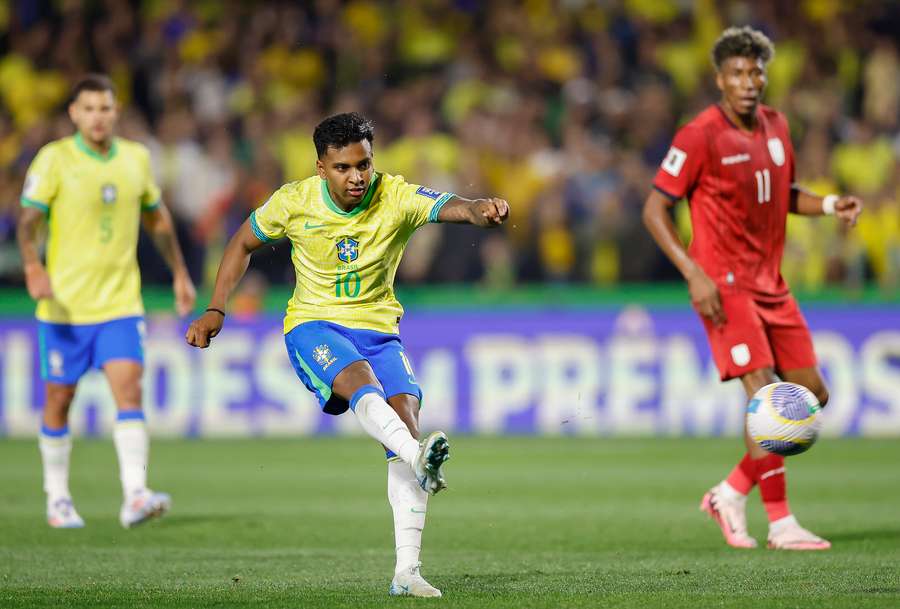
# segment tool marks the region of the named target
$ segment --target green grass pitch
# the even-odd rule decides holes
[[[44,523],[38,452],[35,441],[0,440],[0,607],[236,607],[371,608],[421,605],[478,608],[581,607],[750,608],[900,607],[900,443],[896,440],[822,440],[810,453],[789,459],[790,500],[801,522],[834,542],[832,551],[801,553],[726,548],[715,525],[696,509],[702,494],[740,457],[738,440],[648,440],[564,438],[457,438],[451,438],[453,456],[446,468],[450,489],[431,499],[423,551],[423,575],[444,592],[444,599],[394,599],[386,595],[393,567],[392,520],[386,498],[384,457],[372,440],[339,438],[214,441],[155,441],[152,450],[151,485],[173,494],[174,510],[164,519],[130,531],[121,530],[116,519],[120,501],[115,454],[110,441],[76,441],[71,488],[87,529],[51,530]],[[765,519],[755,492],[750,501],[750,532],[765,542]]]

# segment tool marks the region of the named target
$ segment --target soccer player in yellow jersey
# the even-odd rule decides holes
[[[328,117],[316,127],[313,138],[318,156],[316,176],[284,185],[261,207],[254,211],[228,244],[220,264],[210,308],[189,327],[186,338],[191,345],[205,349],[222,328],[227,298],[246,270],[251,252],[268,242],[286,237],[290,239],[297,282],[284,319],[285,344],[296,374],[317,397],[324,412],[336,415],[352,409],[365,431],[384,445],[388,459],[388,495],[394,516],[397,563],[389,594],[438,597],[442,594],[419,574],[419,556],[428,496],[446,487],[441,467],[450,454],[446,434],[436,431],[419,443],[418,414],[422,394],[397,332],[403,310],[393,292],[394,277],[403,251],[413,231],[429,222],[466,223],[484,227],[498,226],[508,218],[508,202],[495,198],[471,200],[405,182],[404,177],[375,172],[373,161],[373,130],[369,121],[354,112]]]
[[[89,75],[74,87],[68,111],[77,134],[49,143],[39,151],[27,173],[17,234],[23,261],[28,292],[37,302],[41,369],[46,395],[39,445],[42,457],[48,523],[55,528],[75,528],[85,526],[72,503],[68,482],[69,460],[72,444],[68,429],[68,412],[79,379],[90,367],[101,368],[108,379],[118,410],[113,436],[119,461],[124,497],[119,520],[126,529],[165,512],[170,507],[170,496],[149,490],[146,485],[149,444],[141,403],[144,322],[136,251],[140,223],[144,226],[173,272],[177,311],[184,316],[192,309],[196,295],[176,239],[171,217],[160,201],[160,192],[152,177],[148,150],[143,145],[112,136],[118,113],[112,82],[103,75]],[[49,227],[45,267],[41,262],[37,244],[37,229],[46,221]]]

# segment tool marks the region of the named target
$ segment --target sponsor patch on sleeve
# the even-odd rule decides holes
[[[40,179],[39,175],[32,173],[28,173],[26,176],[23,187],[23,196],[27,198],[32,198],[35,192],[36,192]]]
[[[437,201],[443,193],[424,186],[420,186],[415,193]]]
[[[672,146],[661,165],[662,169],[674,177],[678,177],[680,174],[684,165],[687,155],[685,152],[674,146]]]

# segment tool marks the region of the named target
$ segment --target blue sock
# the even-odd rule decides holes
[[[145,417],[142,410],[129,410],[127,411],[118,411],[116,419],[117,422],[128,421],[134,420],[145,421]]]
[[[69,433],[69,429],[67,424],[59,429],[52,429],[42,422],[41,429],[41,434],[44,436],[54,438],[59,438],[67,436]]]
[[[384,392],[379,388],[373,385],[363,385],[354,393],[349,402],[350,408],[351,410],[355,411],[358,401],[367,394],[374,393],[380,396],[384,401],[385,397]]]

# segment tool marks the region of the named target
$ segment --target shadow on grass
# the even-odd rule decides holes
[[[225,525],[233,523],[241,523],[245,528],[247,524],[254,522],[254,516],[249,514],[225,514],[207,513],[205,514],[188,514],[184,515],[174,514],[169,514],[163,517],[159,524],[163,525],[167,528],[174,527],[187,527],[208,524]]]
[[[872,528],[853,531],[840,532],[826,535],[826,538],[833,542],[838,541],[867,541],[865,540],[878,541],[888,539],[900,539],[900,528],[884,528],[878,529]]]

